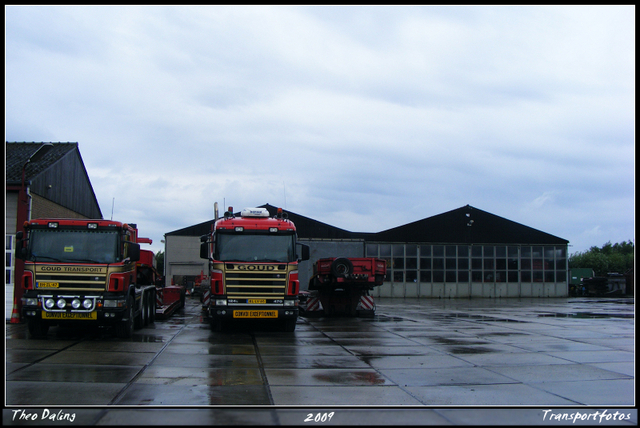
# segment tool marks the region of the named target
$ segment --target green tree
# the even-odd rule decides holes
[[[164,275],[164,252],[162,251],[158,251],[155,255],[156,266],[156,270],[162,275]]]
[[[632,241],[613,244],[609,241],[601,247],[592,246],[588,251],[574,253],[569,258],[568,262],[569,268],[590,268],[594,270],[596,276],[606,276],[607,273],[612,272],[623,273],[634,266],[634,245]]]

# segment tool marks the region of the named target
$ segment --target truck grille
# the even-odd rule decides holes
[[[259,272],[230,270],[225,274],[225,281],[227,296],[232,299],[235,298],[259,297],[270,298],[282,298],[286,291],[287,279],[287,275],[286,271],[274,272]]]

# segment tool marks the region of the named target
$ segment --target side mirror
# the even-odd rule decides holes
[[[205,259],[209,259],[209,246],[207,242],[205,241],[206,242],[202,242],[200,246],[200,258]]]
[[[301,258],[298,260],[301,261],[309,260],[310,256],[309,251],[309,246],[305,244],[299,244],[301,247]]]
[[[140,260],[140,245],[136,243],[128,243],[128,256],[130,260],[135,262]]]
[[[17,231],[16,236],[15,257],[22,260],[26,260],[28,252],[27,253],[27,248],[24,247],[24,241],[23,239],[24,235],[22,231]]]
[[[19,241],[20,246],[19,246],[16,248],[15,257],[22,260],[26,260],[28,253],[27,248],[24,248],[22,245],[22,241]]]

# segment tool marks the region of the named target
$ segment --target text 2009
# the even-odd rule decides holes
[[[335,412],[332,412],[328,413],[319,413],[314,415],[313,413],[309,413],[304,421],[305,422],[326,422],[330,421],[332,417],[333,417]]]

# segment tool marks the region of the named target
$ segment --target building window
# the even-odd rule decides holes
[[[366,257],[378,257],[378,245],[376,244],[367,244],[366,247]]]
[[[366,256],[383,258],[387,263],[387,280],[395,282],[447,283],[490,282],[504,283],[533,282],[566,282],[566,248],[558,246],[476,245],[435,245],[395,244],[366,244]]]
[[[431,245],[421,245],[419,248],[419,273],[420,271],[419,278],[420,282],[425,283],[430,283],[432,280],[432,274]]]
[[[432,278],[433,282],[444,282],[445,274],[444,275],[445,263],[445,251],[443,245],[434,245],[432,248]]]
[[[14,284],[14,266],[15,262],[14,255],[14,251],[15,235],[6,235],[6,242],[5,249],[6,257],[5,263],[6,279],[5,288],[13,288]]]
[[[414,244],[407,244],[405,247],[405,252],[406,258],[405,257],[406,280],[408,282],[417,282],[418,276],[418,246]]]
[[[392,265],[391,260],[391,244],[380,244],[379,247],[380,255],[379,253],[379,258],[384,259],[386,263],[386,269],[387,267],[386,276],[387,281],[392,281],[391,270]]]

